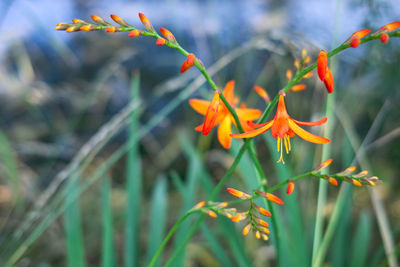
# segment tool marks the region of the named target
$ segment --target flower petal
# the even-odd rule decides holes
[[[190,105],[194,110],[203,115],[205,115],[210,104],[210,101],[208,101],[200,99],[190,99],[189,102]]]
[[[266,125],[257,129],[247,132],[239,134],[231,134],[232,137],[237,138],[250,138],[256,136],[265,132],[271,128],[273,124],[274,121],[272,120]]]
[[[222,121],[218,129],[218,139],[220,143],[225,149],[229,149],[231,145],[231,139],[232,139],[230,135],[231,135],[231,120],[230,116],[226,116]]]
[[[261,115],[262,114],[261,110],[255,109],[240,108],[236,108],[235,110],[239,118],[245,121],[250,121],[258,119]]]
[[[300,137],[305,140],[313,143],[324,144],[328,143],[331,141],[329,139],[315,135],[306,131],[300,127],[291,119],[288,120],[289,126],[299,137]]]
[[[232,80],[228,82],[227,83],[222,93],[223,95],[230,104],[233,104],[234,102],[234,92],[235,82],[236,81]]]
[[[308,126],[318,126],[323,124],[327,122],[328,118],[326,117],[318,121],[312,122],[306,122],[298,121],[293,119],[293,120],[297,125]]]
[[[215,122],[218,115],[218,111],[220,103],[220,93],[218,92],[216,92],[209,106],[205,115],[205,119],[202,131],[203,135],[207,135],[214,126],[216,125]]]
[[[268,122],[260,124],[254,123],[250,121],[247,121],[247,125],[252,128],[252,129],[261,127],[266,125],[271,122]]]

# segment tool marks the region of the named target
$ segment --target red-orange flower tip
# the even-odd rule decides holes
[[[170,31],[165,28],[160,28],[160,31],[163,36],[169,41],[175,43],[176,43],[176,40],[174,36]]]
[[[326,73],[325,80],[324,78],[324,83],[328,93],[332,93],[334,90],[334,81],[332,73],[330,69],[328,68],[327,67]]]
[[[140,31],[136,29],[131,31],[130,31],[128,35],[129,37],[134,38],[139,36],[140,35]]]
[[[257,210],[259,213],[267,217],[271,217],[272,214],[267,210],[255,204],[252,205],[257,209]]]
[[[333,160],[334,159],[327,159],[314,169],[312,172],[317,172],[325,168],[326,168],[331,165],[331,164]]]
[[[209,216],[213,218],[216,218],[217,216],[217,214],[213,211],[209,210],[208,213]]]
[[[80,27],[80,30],[83,31],[91,31],[93,28],[93,26],[89,24],[88,25],[84,25]]]
[[[126,27],[130,26],[127,22],[120,17],[116,15],[112,14],[109,16],[117,23],[121,25]]]
[[[243,220],[247,217],[245,213],[240,213],[236,214],[235,216],[233,216],[231,220],[234,222],[238,222]]]
[[[328,180],[328,182],[334,186],[338,186],[338,183],[336,179],[332,177],[329,177]]]
[[[289,195],[293,193],[295,186],[294,182],[290,180],[288,182],[286,191],[287,195]]]
[[[364,30],[360,30],[352,34],[350,38],[349,37],[350,45],[353,48],[359,47],[358,46],[360,43],[361,38],[362,38],[369,34],[372,31],[369,29],[362,29]]]
[[[232,195],[241,199],[250,199],[251,197],[251,196],[243,192],[233,188],[227,188],[227,191]]]
[[[278,197],[277,196],[270,193],[267,193],[262,191],[256,190],[255,192],[260,196],[261,196],[272,202],[277,203],[275,204],[279,204],[281,205],[285,203]]]
[[[257,218],[256,220],[260,226],[267,227],[270,225],[265,221],[261,219]]]
[[[206,202],[204,201],[202,201],[198,203],[192,208],[194,209],[198,209],[204,207],[204,206]]]
[[[295,85],[289,89],[293,92],[296,92],[301,91],[306,89],[306,85],[304,84],[297,84],[299,85]]]
[[[362,185],[359,181],[355,179],[351,179],[351,181],[354,186],[361,187]]]
[[[269,95],[268,94],[262,87],[255,85],[253,88],[261,98],[262,98],[267,102],[269,103],[270,101]]]
[[[248,224],[243,228],[242,233],[245,237],[249,232],[251,228],[251,224],[250,223]]]
[[[104,30],[108,33],[114,33],[118,30],[117,27],[113,26],[107,28]]]
[[[291,80],[293,76],[292,71],[288,69],[286,72],[286,77],[289,82]]]
[[[161,46],[165,45],[166,44],[166,40],[163,38],[158,38],[156,41],[156,45]]]
[[[196,58],[194,54],[192,53],[188,54],[188,55],[186,59],[182,65],[180,71],[182,73],[186,72],[189,69],[194,65]]]
[[[109,25],[109,23],[108,23],[103,19],[100,17],[96,15],[91,15],[92,20],[97,23],[101,25]]]
[[[387,31],[389,32],[394,30],[400,27],[400,21],[394,21],[396,22],[392,22],[387,24],[380,28],[383,29],[381,30]]]
[[[325,77],[327,73],[328,63],[328,59],[326,51],[322,50],[321,50],[318,56],[317,61],[317,69],[320,80],[323,81],[325,80]]]
[[[148,19],[143,13],[139,13],[139,17],[142,23],[148,31],[154,32],[154,29],[152,25]]]
[[[205,122],[204,120],[202,131],[203,135],[207,135],[211,130],[214,126],[215,121],[218,114],[218,109],[220,102],[220,93],[218,92],[216,92],[209,106],[205,115]]]
[[[385,44],[386,43],[387,43],[389,39],[389,35],[386,33],[382,33],[380,36],[380,41]]]

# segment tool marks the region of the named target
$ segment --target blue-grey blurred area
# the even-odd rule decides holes
[[[200,58],[206,67],[211,67],[224,56],[228,56],[229,64],[212,76],[221,89],[228,80],[236,79],[236,93],[252,107],[264,109],[265,105],[251,89],[255,83],[265,88],[273,98],[285,84],[285,71],[293,68],[293,61],[300,57],[302,48],[306,49],[314,62],[320,49],[330,50],[341,44],[355,31],[365,28],[376,30],[384,24],[400,19],[400,0],[283,0],[279,1],[247,0],[200,0],[196,1],[172,0],[111,1],[101,0],[0,0],[0,129],[9,144],[16,160],[23,187],[22,194],[27,207],[44,191],[58,173],[70,163],[83,145],[106,123],[129,104],[133,73],[139,73],[142,104],[140,124],[144,125],[174,100],[200,73],[194,68],[182,75],[178,72],[185,57],[169,47],[156,47],[154,39],[144,36],[129,38],[127,32],[110,34],[102,31],[69,33],[53,30],[58,22],[69,22],[75,18],[89,21],[93,13],[111,22],[109,14],[116,14],[138,28],[142,28],[137,12],[144,12],[156,29],[164,27],[170,30],[182,46]],[[349,124],[361,143],[372,127],[373,137],[365,151],[375,171],[388,178],[384,193],[391,224],[399,231],[400,198],[396,193],[399,188],[400,136],[400,112],[398,105],[400,98],[400,38],[391,38],[387,44],[376,41],[343,52],[330,62],[334,72],[337,97],[337,131],[334,136],[343,141],[335,143],[332,152],[339,168],[351,162],[341,157],[343,149],[352,145],[344,136],[350,134],[345,129]],[[223,151],[216,138],[216,134],[204,137],[192,129],[203,121],[203,117],[193,111],[185,100],[167,116],[140,141],[140,152],[143,159],[145,177],[152,177],[145,186],[148,192],[157,173],[175,170],[179,173],[185,169],[177,140],[179,132],[186,131],[201,151],[211,149]],[[319,119],[324,110],[326,91],[314,72],[314,77],[307,81],[307,90],[287,96],[287,107],[297,120],[307,121]],[[12,196],[0,161],[0,217],[11,230],[13,221],[7,221]],[[125,128],[112,137],[90,167],[95,168],[102,165],[102,160],[127,141],[127,132]],[[30,257],[35,266],[41,262],[60,264],[63,260],[62,245],[56,245],[49,249],[50,256],[32,252]],[[113,170],[113,184],[124,184],[123,162],[119,162]],[[191,95],[197,98],[211,98],[211,88],[205,84]],[[312,161],[292,152],[293,165],[311,167]],[[265,170],[274,164],[265,145],[260,145]],[[232,52],[256,40],[261,40],[254,47],[233,56]],[[94,267],[98,262],[97,255],[89,253]],[[168,157],[158,157],[160,151],[172,151]],[[312,147],[299,142],[295,143],[299,149]],[[15,219],[23,218],[23,212],[17,213]],[[310,119],[310,113],[318,116]]]

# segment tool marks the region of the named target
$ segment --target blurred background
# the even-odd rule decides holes
[[[137,12],[145,13],[155,28],[166,27],[173,33],[180,44],[201,59],[221,89],[228,80],[236,80],[236,93],[250,107],[264,109],[265,105],[251,88],[256,84],[265,88],[273,98],[286,83],[285,73],[305,48],[314,62],[320,49],[330,50],[341,44],[355,31],[365,28],[375,29],[400,18],[400,7],[397,0],[277,1],[220,1],[148,0],[144,1],[60,0],[1,0],[0,8],[0,264],[12,263],[18,266],[146,266],[167,232],[184,213],[199,201],[208,199],[210,193],[232,162],[242,141],[235,141],[229,151],[223,149],[217,141],[215,128],[207,137],[193,130],[204,119],[188,106],[188,98],[212,98],[211,90],[195,68],[180,76],[179,69],[186,57],[169,48],[156,46],[154,39],[147,37],[129,38],[126,33],[85,32],[69,33],[53,30],[56,24],[77,18],[90,21],[90,15],[96,14],[110,21],[109,14],[117,14],[131,24],[142,28]],[[399,195],[400,131],[400,90],[400,40],[393,38],[386,44],[375,41],[341,53],[331,61],[336,87],[334,130],[332,145],[332,172],[338,172],[354,163],[385,181],[376,188],[396,251],[396,258],[400,253],[400,199]],[[172,266],[275,266],[276,258],[272,243],[241,236],[242,225],[235,225],[228,220],[207,218]],[[348,190],[343,211],[326,259],[328,266],[383,266],[388,264],[370,191],[364,187]],[[286,266],[307,266],[311,263],[312,240],[319,182],[306,179],[296,184],[296,192],[292,199],[284,198],[289,204],[277,209],[286,228]],[[271,184],[308,171],[320,163],[321,146],[293,139],[294,150],[285,160],[287,164],[278,166],[275,140],[268,134],[255,140],[259,156]],[[286,100],[289,113],[298,120],[307,121],[320,119],[325,112],[326,90],[315,75],[306,81],[307,90],[289,94]],[[249,192],[258,187],[251,161],[246,155],[227,185]],[[190,219],[178,231],[166,248],[158,264],[162,265],[183,241],[190,226]],[[340,189],[330,187],[324,219],[329,219]],[[224,189],[220,194],[220,200],[233,200]]]

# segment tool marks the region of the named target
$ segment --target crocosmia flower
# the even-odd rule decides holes
[[[250,138],[261,134],[271,129],[271,133],[273,137],[277,139],[277,151],[280,152],[280,159],[277,161],[284,163],[282,153],[284,144],[287,155],[290,152],[291,148],[290,138],[294,137],[296,134],[300,137],[305,140],[313,143],[324,144],[330,142],[330,140],[326,138],[315,135],[304,130],[299,126],[316,126],[324,124],[327,120],[327,117],[315,122],[306,122],[298,121],[290,117],[287,112],[284,100],[285,94],[282,90],[280,93],[279,100],[275,117],[270,121],[266,123],[261,124],[257,124],[249,122],[248,124],[254,128],[253,130],[240,134],[232,134],[231,136],[235,138]]]
[[[209,101],[198,99],[193,99],[189,100],[189,103],[194,110],[201,114],[206,116],[204,123],[196,127],[194,130],[201,131],[206,135],[214,127],[218,125],[218,140],[223,147],[227,149],[231,147],[231,124],[236,125],[236,122],[223,102],[219,100],[219,92],[217,97],[215,95],[213,101]],[[257,109],[251,109],[244,107],[237,108],[236,106],[240,100],[234,96],[234,91],[235,81],[229,81],[226,85],[222,93],[228,102],[235,110],[238,116],[242,126],[245,131],[253,129],[248,126],[246,122],[255,120],[259,118],[262,112]]]

